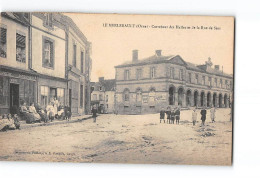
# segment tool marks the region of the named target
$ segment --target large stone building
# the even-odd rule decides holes
[[[115,107],[114,109],[115,103],[115,79],[111,79],[105,80],[104,77],[100,77],[99,80],[99,82],[91,82],[91,105],[92,107],[95,105],[100,113],[114,113],[115,111]]]
[[[86,99],[91,90],[87,90],[89,83],[90,45],[86,38],[70,18],[59,13],[9,13],[1,13],[1,42],[0,47],[1,51],[0,62],[0,113],[8,113],[14,106],[19,107],[23,100],[28,104],[33,101],[44,107],[55,97],[61,105],[67,105],[71,107],[73,115],[80,115],[85,114],[87,105],[85,104],[91,104]]]
[[[233,76],[225,73],[216,65],[212,69],[212,63],[210,59],[203,65],[197,65],[184,61],[179,55],[175,56],[163,56],[161,50],[156,50],[153,56],[143,59],[138,59],[138,51],[133,49],[132,61],[119,65],[115,67],[116,71],[116,109],[119,113],[130,114],[147,113],[158,112],[162,107],[166,108],[168,106],[181,106],[183,109],[191,106],[203,107],[201,106],[209,107],[213,106],[218,107],[229,107],[233,89]]]

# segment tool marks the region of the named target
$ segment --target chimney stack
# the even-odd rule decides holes
[[[132,53],[132,60],[133,62],[137,62],[138,60],[138,50],[133,50]]]
[[[220,68],[220,66],[219,65],[215,65],[215,70],[219,70]]]
[[[161,54],[162,50],[156,50],[155,52],[156,56],[159,56],[157,57],[161,56]]]

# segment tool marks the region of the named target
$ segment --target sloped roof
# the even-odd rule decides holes
[[[149,64],[168,63],[175,64],[183,66],[185,66],[187,69],[199,72],[212,74],[220,76],[223,76],[231,78],[233,77],[233,75],[227,74],[219,70],[217,70],[213,68],[206,68],[206,66],[204,65],[197,65],[183,60],[181,56],[177,55],[176,56],[172,55],[168,56],[160,56],[154,55],[147,58],[136,60],[138,61],[129,61],[117,66],[115,66],[115,68],[126,67],[136,66]]]
[[[103,87],[102,91],[115,91],[115,87],[116,83],[115,79],[110,79],[108,80],[103,80],[99,82],[91,82],[90,85],[93,86],[94,86],[94,91],[99,91],[99,87],[101,86]]]
[[[1,16],[4,16],[16,21],[24,25],[28,26],[30,25],[28,21],[27,21],[23,15],[23,13],[19,12],[1,12]]]

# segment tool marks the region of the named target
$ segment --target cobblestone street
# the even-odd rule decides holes
[[[105,114],[97,117],[97,123],[93,123],[92,119],[84,120],[79,122],[60,124],[45,126],[30,127],[25,129],[5,132],[0,132],[0,160],[11,161],[37,161],[72,162],[135,163],[194,164],[227,165],[231,165],[232,139],[232,122],[230,122],[230,109],[218,109],[216,113],[216,123],[211,123],[208,113],[205,127],[200,127],[200,114],[198,117],[196,126],[192,126],[191,115],[191,111],[181,111],[180,125],[159,123],[159,114],[142,115],[142,117],[135,115],[123,115]]]

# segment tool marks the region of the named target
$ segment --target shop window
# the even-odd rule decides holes
[[[46,107],[48,104],[48,100],[47,102],[49,90],[48,86],[41,86],[41,105],[42,107]]]
[[[8,87],[9,87],[8,83],[9,83],[7,78],[5,77],[1,77],[0,75],[0,105],[2,105],[7,106],[8,104],[8,93],[9,95],[8,91]]]
[[[152,88],[149,93],[149,102],[150,104],[154,104],[155,100],[155,97],[156,93],[154,88]]]
[[[80,85],[80,107],[83,107],[83,85]]]
[[[60,105],[64,106],[65,104],[65,95],[64,91],[66,91],[62,88],[57,88],[57,99]]]
[[[26,37],[17,33],[16,34],[16,61],[24,63],[26,62]]]
[[[7,35],[7,29],[3,28],[1,28],[0,41],[0,57],[5,58],[7,57],[7,39],[6,41]]]
[[[43,37],[43,59],[42,64],[43,62],[43,67],[52,68],[54,68],[54,41],[52,39],[45,37]]]

